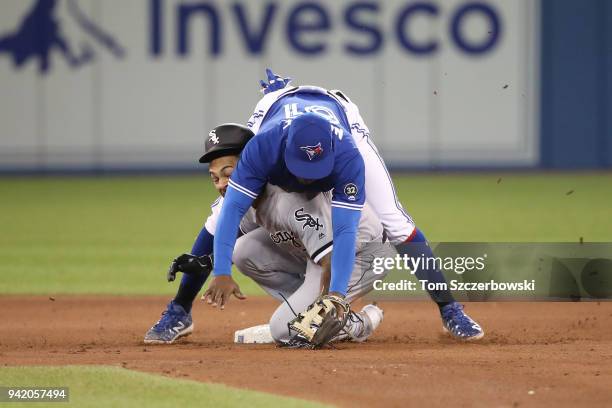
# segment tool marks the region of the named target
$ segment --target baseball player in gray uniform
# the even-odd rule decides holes
[[[287,329],[286,322],[294,316],[290,311],[289,304],[298,312],[311,303],[319,294],[322,273],[330,273],[329,260],[332,248],[329,216],[330,206],[328,195],[310,197],[300,194],[287,193],[271,185],[264,198],[258,202],[259,210],[252,209],[243,219],[240,226],[243,235],[238,239],[238,247],[234,252],[234,261],[243,272],[257,281],[263,289],[285,304],[278,311],[288,315],[275,314],[278,322],[285,321],[284,327],[279,323],[272,326],[278,328],[278,339],[283,340],[282,332]],[[184,272],[176,296],[171,300],[159,319],[145,335],[144,342],[148,344],[171,344],[181,337],[191,334],[194,328],[191,312],[192,304],[210,273],[213,236],[229,179],[238,159],[238,155],[253,134],[249,129],[237,124],[223,124],[211,131],[205,141],[204,154],[199,161],[208,164],[211,180],[220,195],[211,205],[212,210],[194,244],[190,253],[178,256],[172,263],[168,275],[168,280],[174,280],[177,272]],[[370,249],[364,242],[378,240],[383,227],[372,217],[371,210],[367,208],[364,212],[359,244],[355,275],[359,272],[359,265],[363,265],[364,279],[357,281],[350,293],[353,299],[365,292],[365,282],[371,285],[373,278],[366,255]],[[382,311],[374,305],[367,305],[360,313],[361,320],[366,322],[367,326],[357,324],[350,327],[353,340],[364,340],[382,321]],[[287,224],[291,218],[272,217],[284,213],[291,215],[296,225]],[[240,300],[244,298],[237,285],[234,293]],[[257,225],[257,216],[264,226],[269,228],[271,232]],[[291,205],[295,205],[304,204],[291,211]],[[284,203],[285,198],[291,202]]]
[[[329,284],[330,269],[333,246],[331,224],[331,194],[323,193],[313,196],[306,193],[287,192],[276,186],[268,184],[263,195],[258,198],[242,220],[241,231],[252,230],[241,237],[234,251],[233,262],[242,273],[250,277],[272,296],[282,302],[270,318],[270,329],[272,337],[278,344],[290,344],[293,333],[288,330],[288,323],[295,317],[295,313],[303,310],[321,294],[324,286]],[[372,266],[375,258],[395,256],[395,251],[386,241],[382,225],[372,209],[366,205],[362,213],[359,226],[355,261],[346,299],[351,302],[363,296],[373,289],[373,281],[384,278],[386,273],[374,274]],[[342,337],[354,341],[364,341],[370,336],[383,319],[383,311],[375,305],[369,304],[349,319]],[[254,224],[264,228],[253,229]]]

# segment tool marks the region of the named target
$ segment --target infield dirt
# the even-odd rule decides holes
[[[345,406],[497,406],[501,407],[576,406],[612,406],[612,302],[564,303],[471,303],[465,308],[486,330],[486,338],[476,343],[460,343],[443,334],[437,311],[433,303],[386,301],[378,303],[385,311],[385,320],[372,338],[364,344],[339,344],[336,349],[315,351],[279,349],[271,345],[233,345],[233,332],[238,329],[266,322],[276,305],[272,299],[255,297],[244,301],[232,300],[226,310],[218,311],[198,302],[194,307],[195,334],[170,346],[145,346],[142,341],[143,334],[158,318],[168,299],[159,297],[61,296],[53,298],[36,296],[1,296],[2,321],[0,328],[0,361],[7,366],[36,365],[107,364],[174,377],[218,383]]]

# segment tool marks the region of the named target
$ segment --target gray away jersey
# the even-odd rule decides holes
[[[243,219],[241,226],[246,227],[255,223],[266,229],[270,234],[271,239],[285,250],[300,258],[310,257],[313,261],[318,263],[322,257],[330,252],[333,247],[333,234],[331,220],[331,193],[325,193],[319,194],[310,199],[307,193],[286,192],[279,187],[267,184],[256,210],[250,209]],[[382,242],[383,230],[382,226],[372,209],[366,205],[362,210],[357,239],[357,252],[364,243],[375,241]]]

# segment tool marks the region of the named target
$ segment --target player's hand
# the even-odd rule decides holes
[[[202,296],[202,299],[213,307],[219,306],[223,310],[225,305],[229,300],[230,296],[232,295],[241,300],[243,300],[247,298],[242,294],[238,285],[229,275],[215,276],[209,286]]]

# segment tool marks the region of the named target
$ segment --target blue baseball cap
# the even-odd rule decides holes
[[[284,156],[285,163],[289,171],[296,177],[313,180],[325,178],[331,173],[334,166],[334,156],[332,142],[332,136],[331,125],[329,121],[321,115],[314,113],[305,113],[293,119],[289,127],[288,136]]]

